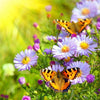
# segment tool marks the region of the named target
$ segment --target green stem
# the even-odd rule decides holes
[[[72,100],[73,96],[74,91],[73,93],[73,91],[75,90],[72,90],[71,95],[69,100]]]

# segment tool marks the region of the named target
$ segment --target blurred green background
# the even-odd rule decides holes
[[[33,45],[33,40],[32,38],[33,34],[37,34],[39,39],[42,36],[42,38],[45,34],[43,35],[37,30],[33,27],[33,23],[36,22],[38,23],[41,29],[42,30],[46,30],[46,26],[48,25],[48,22],[51,26],[53,19],[59,19],[70,20],[71,15],[72,11],[76,4],[76,1],[74,0],[21,0],[0,0],[0,94],[10,95],[9,96],[9,100],[21,100],[21,99],[25,93],[24,88],[23,90],[18,82],[18,78],[21,76],[26,76],[26,81],[31,83],[36,86],[37,82],[37,81],[40,77],[39,73],[35,74],[34,73],[30,75],[29,72],[29,71],[18,72],[17,69],[15,70],[13,75],[9,75],[10,71],[9,67],[8,70],[3,69],[4,64],[11,63],[13,63],[13,58],[14,60],[15,55],[21,51],[26,49],[28,45]],[[50,5],[52,6],[52,8],[51,12],[46,12],[45,7],[45,6]],[[47,18],[47,13],[51,14],[51,17],[49,22]],[[47,35],[51,33],[50,32],[49,30],[53,30],[52,29],[48,29],[48,32]],[[64,14],[61,18],[60,14],[62,13]],[[0,100],[2,100],[1,97]]]

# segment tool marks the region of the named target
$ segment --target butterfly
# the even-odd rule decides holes
[[[76,78],[78,73],[80,73],[80,68],[74,67],[76,68],[72,68],[70,69],[64,70],[61,72],[57,71],[57,72],[52,70],[46,69],[42,69],[40,72],[45,81],[48,82],[49,80],[49,87],[55,91],[58,92],[67,92],[71,85],[70,79],[71,80],[72,80]]]
[[[57,18],[56,22],[63,27],[71,34],[78,34],[84,30],[86,26],[90,24],[92,20],[93,19],[78,19],[78,23],[77,21],[76,23],[72,21],[73,22],[69,22],[62,20],[58,20]]]

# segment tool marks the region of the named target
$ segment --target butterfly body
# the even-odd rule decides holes
[[[57,72],[54,76],[52,80],[50,82],[50,87],[54,90],[60,92],[67,91],[69,89],[67,88],[71,86],[71,83],[68,79],[68,78],[63,75],[61,74],[63,73]],[[65,84],[66,84],[66,85],[65,86]]]
[[[70,79],[72,80],[73,78],[74,80],[77,75],[77,72],[78,74],[80,70],[77,69],[79,68],[72,68],[70,69],[64,70],[61,72],[57,71],[57,72],[52,70],[46,69],[41,70],[41,74],[45,80],[45,81],[49,81],[50,88],[57,92],[63,92],[68,91],[69,87],[70,89],[71,84]]]
[[[66,29],[70,34],[78,34],[84,30],[86,26],[90,24],[91,23],[91,19],[78,19],[78,23],[77,21],[76,23],[72,21],[73,22],[62,21],[64,20],[58,20],[57,18],[56,22]]]

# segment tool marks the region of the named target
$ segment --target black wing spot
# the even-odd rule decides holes
[[[85,21],[86,21],[86,19],[82,19]]]
[[[69,75],[66,76],[69,77]]]
[[[47,69],[44,69],[44,73],[46,70]]]
[[[67,26],[68,26],[67,22],[66,25]]]
[[[64,20],[61,21],[64,23]]]
[[[71,72],[71,69],[68,69],[69,72]]]
[[[53,72],[54,71],[51,71],[51,75]]]
[[[77,72],[80,72],[80,68],[77,68]]]
[[[52,79],[52,83],[55,83],[54,79]]]
[[[51,71],[49,70],[46,72],[49,73]]]
[[[70,29],[70,27],[67,28]]]
[[[76,68],[73,68],[74,71],[76,71]]]
[[[68,79],[64,78],[65,83],[68,82]]]
[[[83,22],[82,24],[84,25],[86,23]]]
[[[52,78],[52,76],[49,77]]]
[[[66,69],[65,72],[67,73]]]

